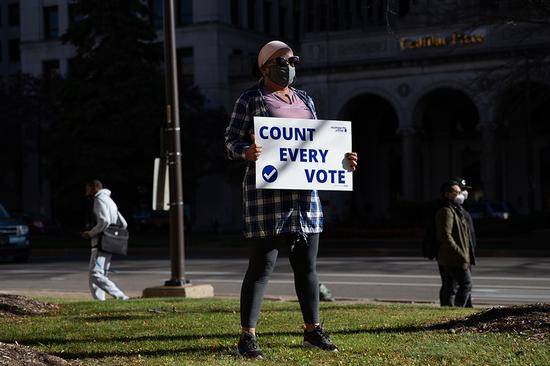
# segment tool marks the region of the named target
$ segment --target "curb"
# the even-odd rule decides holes
[[[67,291],[45,290],[39,290],[31,291],[23,289],[7,289],[0,291],[1,294],[7,294],[20,295],[29,297],[48,298],[57,298],[66,300],[81,301],[94,301],[89,293],[85,291]],[[439,304],[435,301],[425,300],[397,299],[369,298],[337,298],[333,301],[329,302],[321,302],[327,304],[333,303],[350,304],[363,304],[382,305],[399,304],[416,305],[431,306],[435,308],[440,308]],[[297,298],[293,296],[273,296],[267,295],[263,300],[282,302],[298,302]],[[498,306],[509,306],[511,303],[485,302],[476,302],[473,307],[483,309]],[[239,294],[223,293],[215,294],[214,299],[228,299],[239,300]],[[141,292],[127,292],[130,296],[130,300],[134,299],[142,299]]]
[[[319,251],[319,257],[414,257],[423,258],[419,251],[415,249],[399,248],[339,248],[321,247]],[[249,249],[241,247],[228,248],[212,247],[207,249],[202,248],[198,249],[191,248],[186,250],[186,257],[192,259],[217,258],[221,257],[248,258]],[[501,250],[478,250],[476,257],[550,257],[550,250],[530,250],[526,249],[518,251],[514,250],[503,249]],[[91,250],[86,248],[56,249],[35,248],[31,250],[32,256],[39,257],[88,257]],[[169,252],[167,248],[160,248],[144,247],[142,248],[130,248],[128,257],[169,258]],[[285,252],[281,254],[285,257]]]

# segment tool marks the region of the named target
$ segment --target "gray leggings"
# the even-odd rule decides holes
[[[252,244],[248,268],[242,284],[240,302],[241,326],[245,328],[255,328],[257,323],[264,294],[269,278],[274,268],[280,247],[285,246],[288,250],[289,258],[294,274],[295,288],[303,316],[304,323],[319,323],[319,292],[316,263],[319,241],[319,234],[308,234],[306,240],[298,240],[296,236],[284,236],[255,240]]]

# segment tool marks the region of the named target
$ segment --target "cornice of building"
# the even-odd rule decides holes
[[[360,61],[310,66],[304,66],[300,68],[300,75],[310,75],[322,73],[343,73],[374,70],[381,70],[422,67],[422,68],[456,64],[497,61],[503,63],[516,59],[518,60],[528,58],[542,58],[541,64],[550,66],[550,45],[543,47],[527,47],[520,49],[511,49],[489,52],[447,55],[443,56],[405,58],[395,59],[384,59],[365,61]]]

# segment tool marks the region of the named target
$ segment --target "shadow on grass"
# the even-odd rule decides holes
[[[118,349],[111,351],[92,350],[77,352],[60,352],[51,354],[68,359],[83,359],[88,358],[99,359],[109,357],[131,357],[139,355],[153,357],[185,355],[193,354],[197,355],[204,354],[236,355],[233,347],[209,345],[202,347],[196,346],[180,347],[173,349],[139,350],[130,350]],[[116,336],[110,337],[70,339],[70,340],[46,338],[34,339],[27,341],[20,339],[20,343],[29,346],[65,345],[71,343],[86,343],[92,341],[101,343],[155,342],[167,342],[198,341],[202,339],[224,341],[231,338],[237,343],[238,333],[224,333],[222,334],[184,335],[168,335],[125,337]],[[415,325],[392,327],[381,327],[362,329],[343,329],[329,332],[334,335],[383,334],[401,334],[449,329],[449,322],[421,326],[423,325]],[[261,333],[260,337],[265,339],[282,336],[292,336],[299,337],[303,336],[303,331],[288,331],[284,332],[269,332]],[[290,344],[286,347],[295,348],[302,348],[302,345]]]
[[[238,308],[231,307],[225,308],[209,308],[205,309],[199,304],[194,308],[179,309],[177,305],[173,307],[174,304],[169,303],[163,306],[151,307],[146,310],[145,312],[143,308],[100,309],[96,309],[98,315],[107,317],[111,314],[120,313],[141,313],[148,316],[175,314],[196,314],[237,313],[239,312]],[[371,308],[368,304],[366,308],[364,304],[323,304],[321,309],[322,311],[333,310],[340,310],[369,309]],[[291,302],[291,307],[286,303],[280,308],[262,310],[263,313],[295,312],[300,310],[298,300]],[[73,316],[76,318],[85,316],[77,315],[71,315],[69,312],[68,316]],[[59,316],[59,314],[54,314],[54,316]]]
[[[69,317],[73,320],[78,322],[93,323],[97,323],[113,321],[128,321],[135,320],[148,319],[151,317],[149,314],[145,314],[137,315],[139,314],[131,315],[108,315],[103,314],[95,316],[79,316]]]
[[[107,357],[121,357],[144,356],[154,357],[169,356],[175,356],[179,354],[185,355],[194,354],[215,354],[236,355],[236,352],[230,348],[222,346],[210,346],[200,347],[192,346],[190,347],[183,347],[176,349],[141,350],[131,351],[116,350],[112,351],[94,351],[72,352],[54,352],[50,354],[67,359],[99,359]]]
[[[86,343],[92,341],[96,343],[128,342],[156,342],[179,341],[190,341],[204,339],[217,339],[221,340],[228,339],[237,339],[238,333],[229,333],[227,334],[213,334],[191,335],[163,335],[149,336],[127,337],[118,336],[108,337],[95,337],[70,339],[48,338],[38,338],[27,340],[20,339],[20,343],[21,343],[27,346],[44,345],[61,345],[73,343]],[[13,340],[0,340],[0,342],[9,342]]]
[[[101,343],[124,342],[141,342],[145,341],[152,342],[183,341],[190,341],[202,339],[213,339],[222,340],[233,339],[237,342],[238,332],[233,333],[212,334],[190,335],[161,335],[149,336],[127,337],[116,336],[108,337],[100,337],[80,338],[67,340],[56,338],[38,338],[26,340],[20,339],[21,343],[28,346],[39,345],[54,345],[74,343],[85,343],[91,341]],[[406,333],[412,333],[448,329],[448,323],[443,323],[424,326],[416,325],[393,327],[383,327],[359,329],[344,329],[331,331],[330,334],[346,335],[359,334]],[[303,331],[287,331],[285,332],[265,332],[259,333],[259,337],[268,338],[268,337],[291,336],[302,337]],[[12,340],[0,340],[3,342],[8,342]]]

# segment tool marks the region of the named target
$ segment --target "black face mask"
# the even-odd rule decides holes
[[[288,65],[276,65],[269,66],[268,73],[269,79],[278,85],[284,87],[291,85],[295,80],[296,71],[295,67]]]

